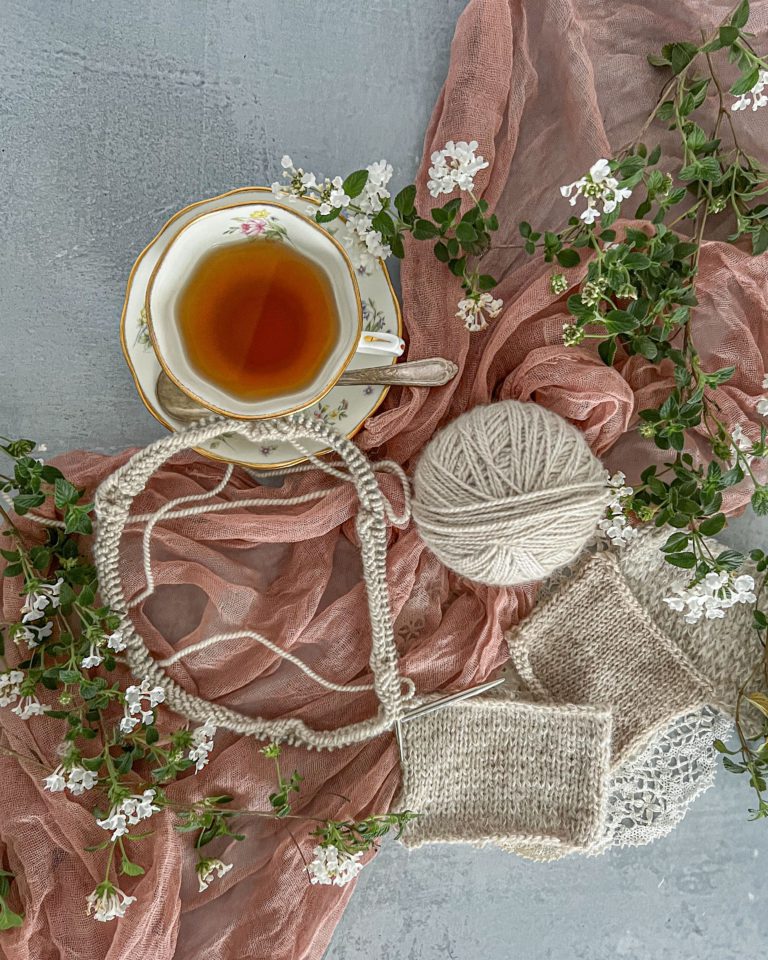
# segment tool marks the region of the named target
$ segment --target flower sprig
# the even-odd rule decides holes
[[[566,268],[580,268],[578,275],[555,272],[549,280],[552,294],[564,296],[570,316],[563,328],[564,344],[575,347],[593,341],[604,364],[612,365],[617,357],[641,356],[652,364],[671,363],[675,384],[659,406],[639,411],[641,435],[670,456],[662,465],[649,465],[630,489],[619,475],[610,482],[616,491],[601,529],[618,546],[632,538],[632,525],[645,522],[670,531],[662,550],[667,563],[688,573],[687,581],[676,586],[664,601],[689,623],[723,617],[730,606],[755,603],[763,588],[744,567],[747,558],[737,550],[715,548],[712,539],[727,526],[723,503],[725,492],[745,482],[751,486],[751,505],[758,515],[768,515],[767,428],[746,422],[729,429],[719,409],[717,389],[731,379],[735,368],[706,369],[697,350],[691,324],[696,305],[700,250],[710,220],[731,218],[730,242],[748,241],[754,255],[768,250],[768,167],[742,149],[732,114],[768,103],[763,91],[768,77],[768,62],[754,51],[745,29],[749,16],[749,1],[742,0],[711,36],[700,43],[669,43],[648,61],[671,74],[638,137],[611,159],[600,158],[585,175],[560,189],[572,206],[583,200],[587,206],[560,231],[536,231],[528,222],[519,225],[523,249]],[[737,708],[742,763],[729,760],[729,769],[748,773],[758,796],[757,816],[768,816],[765,794],[766,730],[757,739],[748,737]],[[642,139],[656,120],[679,136],[682,162],[677,170],[660,170],[661,147],[647,148]],[[741,697],[759,708],[768,689],[768,665],[762,659]],[[729,103],[714,61],[721,50],[741,73],[728,92],[737,99]],[[710,444],[711,462],[703,464],[686,448],[693,430]],[[613,229],[631,198],[641,199],[629,216],[642,223]],[[754,620],[766,648],[768,617],[757,608]],[[757,416],[768,415],[768,398],[760,397],[755,404]],[[767,568],[760,551],[752,552],[759,572]],[[710,90],[717,96],[714,116],[708,120]]]
[[[285,182],[276,181],[271,187],[276,196],[309,197],[320,203],[314,218],[331,229],[346,248],[355,267],[363,273],[370,273],[378,260],[393,256],[401,258],[405,255],[404,236],[409,233],[417,240],[432,241],[435,256],[459,279],[463,293],[456,314],[472,332],[483,329],[501,312],[503,303],[488,292],[496,286],[496,279],[480,270],[480,261],[491,247],[492,235],[498,228],[498,220],[486,201],[474,195],[474,178],[488,163],[477,152],[477,141],[449,141],[442,150],[433,153],[428,188],[432,197],[437,198],[459,191],[467,196],[470,202],[463,214],[461,195],[423,214],[416,210],[416,187],[408,184],[392,198],[388,187],[394,170],[385,159],[349,174],[346,178],[322,178],[295,165],[287,154],[281,160]]]
[[[306,866],[311,884],[344,886],[355,878],[363,868],[362,857],[377,846],[378,842],[394,828],[398,838],[407,823],[416,818],[417,813],[407,811],[370,815],[360,820],[321,820],[311,836],[319,840],[314,849],[314,859]],[[276,817],[282,819],[293,816],[290,794],[299,794],[303,777],[298,771],[293,771],[288,778],[283,775],[280,764],[281,748],[277,743],[270,743],[260,751],[263,755],[274,760],[276,768],[277,790],[270,794],[269,799]]]

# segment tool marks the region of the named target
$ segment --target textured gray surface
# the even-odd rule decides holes
[[[273,180],[283,152],[329,174],[384,155],[396,165],[403,183],[415,170],[426,122],[444,75],[452,29],[465,0],[326,0],[135,0],[131,3],[81,0],[0,0],[0,345],[0,431],[46,439],[52,451],[81,446],[108,451],[146,442],[164,433],[139,402],[120,353],[117,331],[126,278],[133,260],[165,219],[185,203],[241,185]],[[674,835],[654,847],[546,866],[524,863],[500,853],[452,847],[422,849],[410,854],[390,843],[363,877],[328,953],[327,960],[460,960],[522,958],[725,960],[764,953],[767,930],[765,893],[766,825],[744,822],[748,793],[739,780],[721,775],[718,787],[705,796]]]

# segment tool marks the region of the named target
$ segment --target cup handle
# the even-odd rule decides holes
[[[405,347],[405,341],[396,335],[384,332],[363,331],[358,342],[356,353],[363,354],[382,354],[399,357],[403,354]]]

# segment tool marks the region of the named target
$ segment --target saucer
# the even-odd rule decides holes
[[[142,401],[154,418],[173,433],[189,425],[168,416],[157,400],[155,386],[161,366],[153,350],[147,326],[144,302],[151,274],[172,238],[180,228],[201,214],[225,207],[235,200],[240,204],[267,202],[295,210],[310,217],[314,216],[316,204],[310,200],[282,196],[277,202],[269,188],[252,187],[239,189],[185,207],[171,218],[138,257],[129,276],[120,327],[122,349]],[[382,402],[388,390],[386,386],[336,386],[320,400],[301,412],[337,429],[349,438],[353,437]],[[262,446],[236,434],[226,434],[199,447],[199,452],[214,459],[234,462],[253,469],[275,469],[303,462],[306,458],[286,442],[273,442]],[[379,261],[371,275],[357,273],[365,330],[402,335],[402,318],[399,304],[383,261]],[[391,365],[397,358],[381,354],[357,354],[347,369]],[[307,440],[305,445],[308,451],[319,456],[329,450]]]

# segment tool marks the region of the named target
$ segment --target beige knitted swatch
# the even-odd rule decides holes
[[[399,806],[419,812],[420,816],[406,827],[401,842],[412,848],[427,842],[506,842],[568,851],[588,848],[599,836],[602,826],[610,756],[611,712],[600,708],[533,704],[501,698],[478,697],[402,724],[404,754],[403,789]]]
[[[572,574],[544,596],[527,620],[507,635],[513,665],[536,698],[546,702],[603,705],[613,710],[612,764],[618,764],[676,716],[712,700],[712,687],[671,638],[662,632],[633,594],[613,554],[605,552],[587,557]]]

